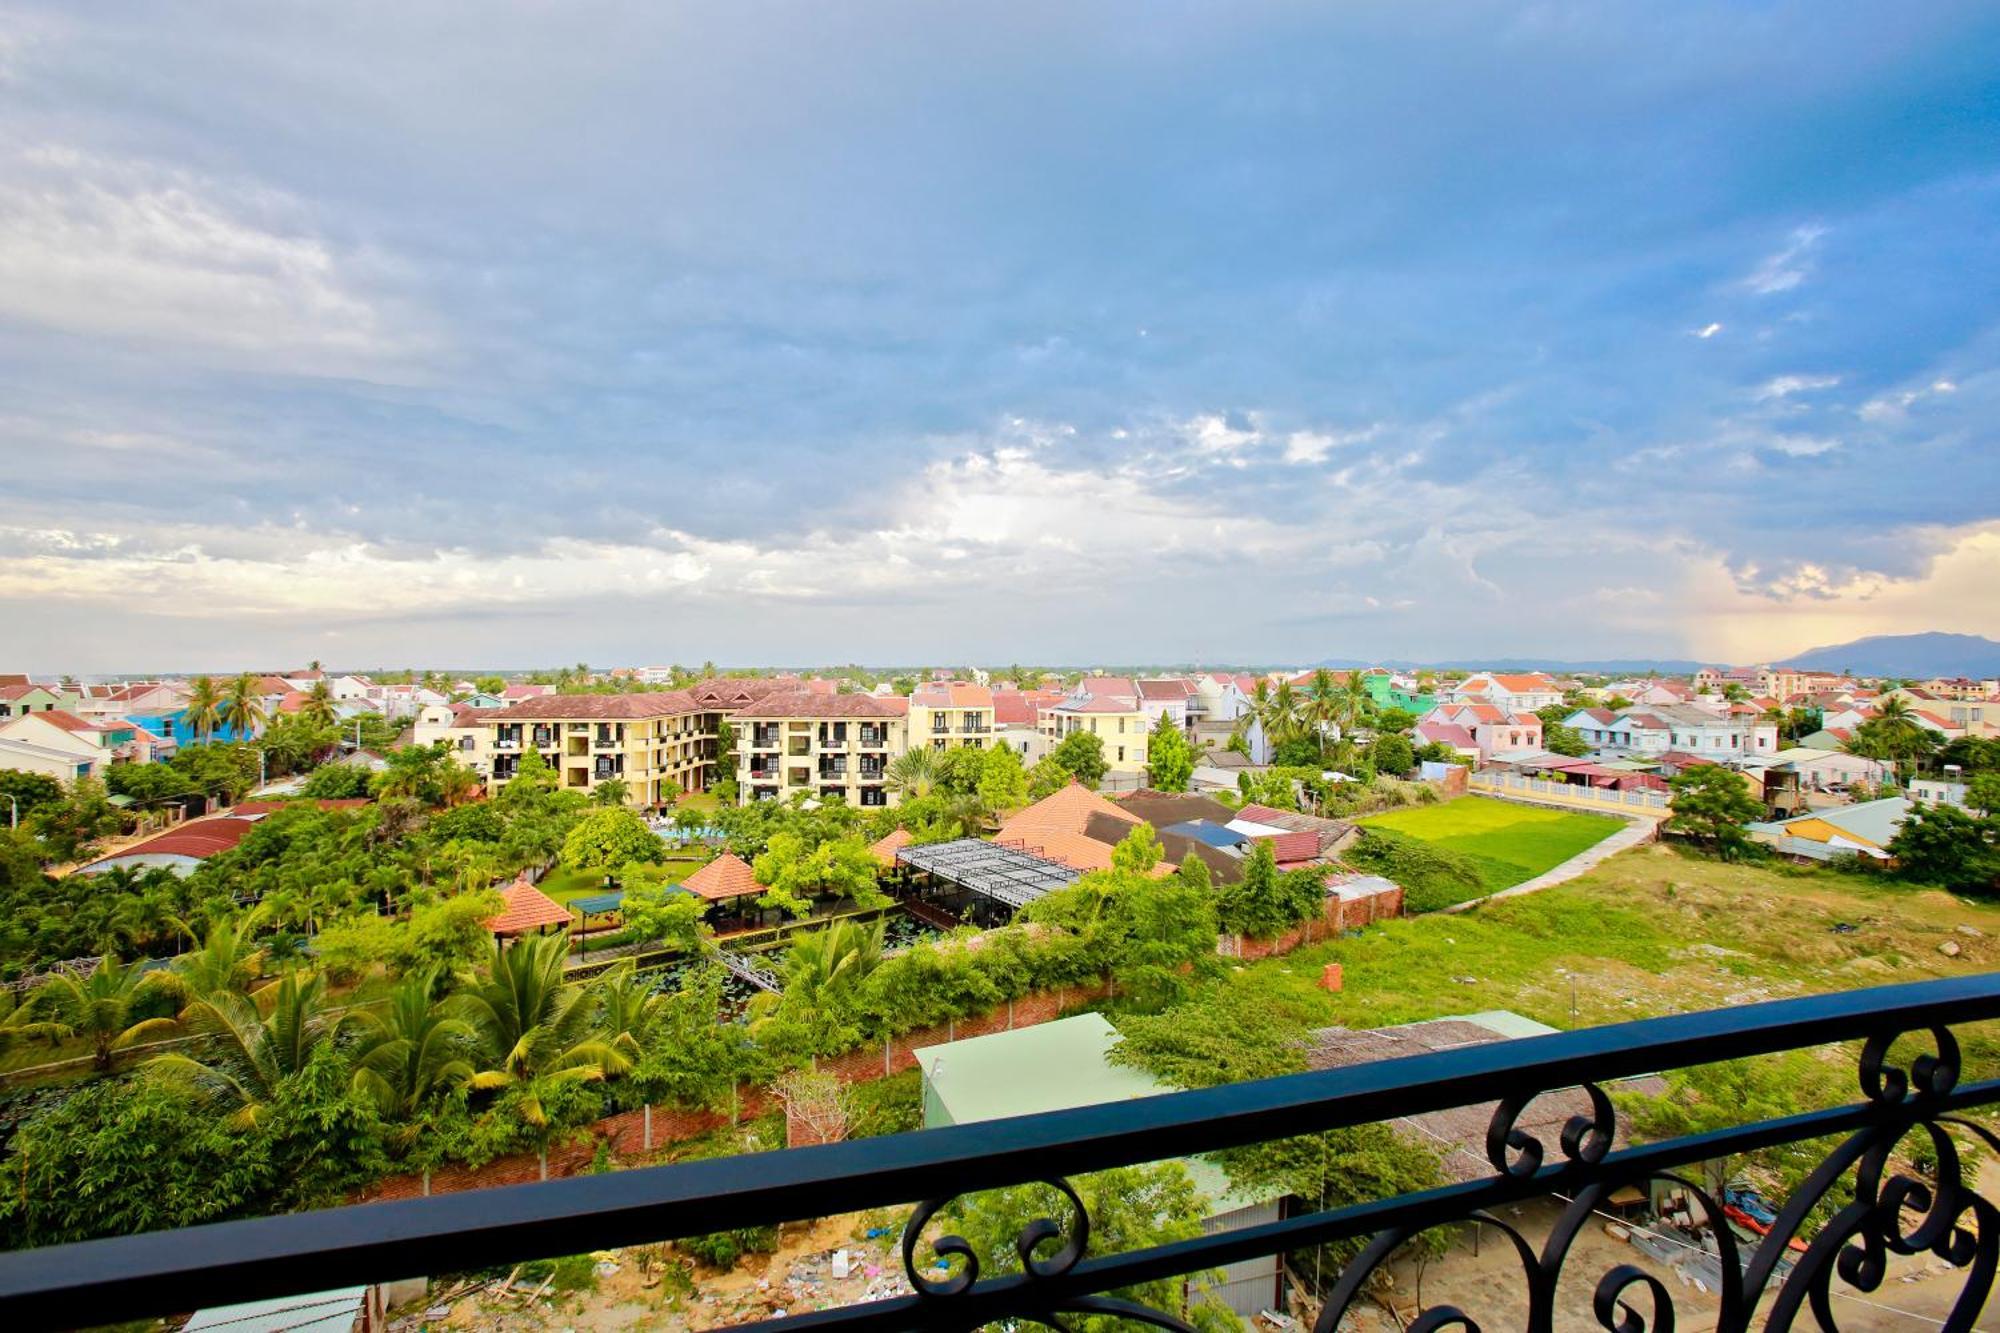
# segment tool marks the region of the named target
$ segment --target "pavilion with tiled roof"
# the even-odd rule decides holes
[[[698,869],[682,881],[681,887],[701,898],[712,903],[727,902],[766,892],[766,887],[759,883],[750,864],[732,853],[725,852]]]
[[[523,875],[502,890],[503,910],[497,915],[486,920],[485,925],[494,935],[502,937],[524,935],[541,931],[551,927],[566,928],[573,922],[570,911],[542,892]]]

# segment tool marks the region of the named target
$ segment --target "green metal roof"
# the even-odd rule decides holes
[[[1176,1091],[1138,1068],[1113,1063],[1106,1057],[1120,1039],[1116,1029],[1099,1014],[1094,1013],[918,1049],[914,1053],[923,1075],[925,1127],[961,1124],[1148,1097]],[[1274,1192],[1238,1193],[1221,1167],[1199,1156],[1180,1159],[1194,1183],[1220,1213],[1266,1201]]]

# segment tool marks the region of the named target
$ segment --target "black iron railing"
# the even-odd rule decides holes
[[[1406,1240],[1433,1226],[1476,1219],[1508,1235],[1524,1266],[1527,1328],[1543,1333],[1555,1324],[1557,1283],[1574,1239],[1612,1192],[1664,1178],[1697,1202],[1714,1224],[1723,1279],[1717,1329],[1788,1328],[1804,1308],[1830,1328],[1833,1278],[1865,1291],[1881,1285],[1888,1254],[1932,1253],[1961,1268],[1962,1289],[1944,1327],[1966,1330],[1983,1307],[2000,1260],[2000,1213],[1967,1186],[1954,1136],[1967,1135],[2000,1152],[2000,1138],[1965,1115],[2000,1101],[2000,1080],[1963,1083],[1954,1026],[2000,1017],[2000,975],[1983,975],[1683,1015],[1444,1051],[1342,1069],[904,1135],[431,1198],[360,1206],[0,1255],[0,1328],[68,1327],[350,1284],[445,1272],[929,1200],[913,1208],[903,1247],[912,1294],[762,1323],[755,1328],[967,1328],[1009,1319],[1056,1324],[1069,1315],[1117,1314],[1162,1328],[1183,1328],[1175,1313],[1140,1309],[1105,1293],[1341,1239],[1374,1238],[1331,1288],[1317,1329],[1331,1333],[1372,1273]],[[1498,1100],[1486,1140],[1491,1177],[1130,1252],[1091,1257],[1087,1221],[1066,1176]],[[1859,1100],[1851,1105],[1611,1152],[1615,1121],[1601,1083],[1685,1066],[1857,1040]],[[954,1197],[1037,1180],[1055,1185],[1076,1205],[1068,1225],[1038,1220],[1020,1238],[1027,1272],[983,1279],[974,1263],[940,1279],[922,1245],[923,1225]],[[1766,1239],[1746,1253],[1722,1224],[1721,1204],[1683,1170],[1699,1162],[1837,1134],[1846,1137],[1780,1211]],[[1618,1333],[1672,1333],[1674,1293],[1655,1276],[1627,1263],[1603,1273],[1592,1297],[1597,1321]],[[1553,1144],[1521,1129],[1523,1111],[1542,1093],[1582,1086],[1593,1110],[1573,1118]],[[1491,1209],[1542,1195],[1568,1200],[1548,1238],[1539,1248]],[[1801,1253],[1787,1251],[1815,1208],[1825,1199],[1839,1205]],[[1415,1328],[1479,1327],[1457,1309],[1427,1309]],[[1929,1164],[1924,1179],[1897,1173],[1894,1165],[1912,1144]],[[1923,1049],[1899,1065],[1897,1037]],[[933,1251],[965,1254],[945,1237]]]

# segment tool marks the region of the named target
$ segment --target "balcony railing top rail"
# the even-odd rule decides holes
[[[1556,1283],[1571,1242],[1610,1192],[1722,1156],[1835,1134],[1850,1135],[1781,1210],[1769,1237],[1748,1255],[1717,1225],[1724,1279],[1718,1329],[1745,1329],[1787,1257],[1795,1261],[1764,1315],[1767,1327],[1785,1328],[1808,1302],[1822,1321],[1833,1274],[1867,1290],[1882,1282],[1881,1255],[1930,1251],[1964,1268],[1965,1289],[1944,1327],[1970,1328],[2000,1267],[2000,1213],[1966,1186],[1951,1132],[1971,1133],[1999,1152],[2000,1139],[1962,1115],[2000,1100],[2000,1080],[1963,1084],[1953,1025],[2000,1018],[2000,974],[1987,974],[1694,1013],[1455,1049],[1346,1068],[894,1136],[460,1194],[236,1222],[0,1255],[0,1327],[59,1328],[194,1308],[221,1292],[245,1300],[905,1204],[921,1199],[904,1237],[904,1262],[914,1294],[770,1322],[759,1328],[968,1328],[989,1322],[1115,1312],[1161,1328],[1185,1328],[1174,1314],[1128,1307],[1103,1292],[1343,1238],[1377,1237],[1331,1289],[1318,1328],[1331,1333],[1367,1278],[1404,1241],[1428,1227],[1476,1217],[1510,1235],[1523,1260],[1531,1330],[1552,1328]],[[1487,1142],[1492,1177],[1119,1254],[1087,1258],[1088,1218],[1033,1224],[1021,1239],[1028,1272],[981,1280],[975,1266],[943,1279],[916,1254],[926,1222],[954,1196],[1041,1180],[1069,1193],[1064,1176],[1497,1100]],[[1858,1103],[1611,1152],[1615,1123],[1601,1083],[1676,1067],[1860,1040]],[[1646,1328],[1627,1296],[1649,1292],[1655,1329],[1672,1329],[1672,1293],[1644,1270],[1621,1264],[1598,1283],[1596,1313],[1606,1328]],[[1519,1128],[1523,1111],[1541,1093],[1582,1086],[1593,1111],[1573,1118],[1554,1145]],[[1552,1193],[1571,1201],[1540,1254],[1490,1207]],[[1852,1169],[1854,1193],[1800,1255],[1788,1255],[1788,1241]],[[1911,1133],[1924,1135],[1935,1178],[1918,1182],[1892,1173],[1890,1152]],[[1423,1315],[1424,1330],[1471,1322],[1446,1306]],[[1673,1176],[1719,1223],[1721,1206],[1685,1177]],[[1911,1034],[1923,1050],[1906,1060],[1897,1038]]]

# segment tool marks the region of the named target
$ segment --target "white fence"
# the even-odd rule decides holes
[[[1471,791],[1514,796],[1521,799],[1543,800],[1613,813],[1639,814],[1667,812],[1669,799],[1665,793],[1647,790],[1620,791],[1577,784],[1544,781],[1515,774],[1474,773],[1469,779]]]

